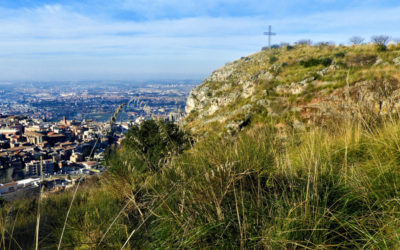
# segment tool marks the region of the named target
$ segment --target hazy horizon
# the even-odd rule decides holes
[[[69,81],[94,80],[201,79],[226,63],[258,51],[267,44],[267,38],[263,34],[270,24],[278,35],[273,38],[273,43],[287,42],[292,43],[300,39],[310,39],[315,42],[324,41],[332,41],[338,43],[347,43],[349,38],[354,35],[363,36],[367,42],[372,35],[388,35],[394,38],[400,37],[398,26],[400,22],[400,3],[393,0],[378,1],[338,0],[297,0],[286,2],[251,0],[246,1],[232,0],[209,0],[197,1],[157,0],[153,1],[137,0],[116,0],[112,1],[98,0],[45,0],[41,1],[21,0],[4,0],[0,4],[0,81],[52,81],[56,80]]]

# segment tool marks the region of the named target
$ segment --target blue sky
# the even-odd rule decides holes
[[[300,0],[282,1],[262,0],[83,0],[0,0],[0,81],[25,80],[121,80],[164,79],[201,79],[225,63],[258,51],[266,44],[267,38],[262,35],[270,23],[278,35],[272,39],[274,43],[291,42],[306,38],[315,41],[333,41],[345,44],[352,35],[359,35],[368,39],[371,35],[384,34],[400,39],[400,2],[392,0],[373,1],[369,0]]]

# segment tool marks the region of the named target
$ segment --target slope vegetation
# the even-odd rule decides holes
[[[188,100],[187,115],[184,128],[159,120],[150,120],[130,130],[121,146],[110,150],[107,159],[108,170],[100,179],[87,182],[77,193],[66,226],[61,248],[139,249],[201,249],[205,248],[226,249],[304,249],[314,248],[327,249],[396,249],[400,248],[400,121],[398,110],[399,47],[393,46],[382,52],[377,52],[373,45],[364,45],[355,47],[306,46],[290,47],[261,52],[239,60],[215,72],[201,85],[193,90]],[[34,247],[34,230],[37,212],[37,201],[26,200],[10,204],[3,204],[0,210],[0,246],[25,249]],[[42,201],[39,246],[43,248],[54,248],[58,246],[68,208],[74,195],[72,191],[50,196]]]
[[[343,46],[305,46],[289,46],[260,52],[250,56],[242,58],[214,72],[199,86],[192,90],[187,103],[186,110],[189,115],[186,119],[187,125],[193,131],[203,132],[211,130],[227,130],[233,132],[241,129],[252,120],[257,120],[261,117],[271,117],[290,118],[286,123],[301,127],[312,122],[322,124],[326,123],[330,119],[344,119],[349,113],[366,112],[374,115],[385,114],[399,107],[400,90],[398,90],[400,78],[400,45],[391,45],[387,51],[380,51],[375,45]]]

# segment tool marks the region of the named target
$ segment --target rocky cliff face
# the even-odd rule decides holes
[[[249,74],[242,74],[239,62],[235,62],[215,71],[205,80],[203,84],[193,89],[188,98],[186,106],[186,113],[190,113],[195,110],[200,110],[202,116],[209,116],[215,113],[219,109],[228,105],[240,99],[250,97],[255,94],[257,84],[261,81],[271,81],[274,79],[274,75],[268,71],[262,70],[253,75]],[[243,60],[248,61],[253,59],[247,58]]]
[[[244,57],[213,72],[203,83],[192,90],[187,100],[185,121],[187,126],[194,131],[213,128],[221,129],[233,133],[247,126],[256,116],[258,120],[263,117],[282,117],[292,113],[292,123],[299,127],[317,121],[322,123],[329,118],[337,118],[362,112],[369,112],[379,115],[394,111],[399,108],[400,90],[400,46],[394,46],[387,52],[377,52],[373,46],[369,45],[354,47],[344,47],[326,46],[320,47],[302,46],[291,48],[282,48],[269,51],[263,51],[248,57]]]

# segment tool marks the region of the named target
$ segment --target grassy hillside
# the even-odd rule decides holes
[[[121,147],[110,150],[107,162],[110,167],[102,177],[84,183],[78,192],[72,205],[61,247],[66,248],[134,249],[195,248],[257,248],[276,249],[329,248],[352,249],[356,248],[397,249],[400,245],[400,120],[396,107],[396,94],[399,69],[395,59],[399,52],[397,47],[391,47],[385,52],[377,52],[374,46],[364,45],[357,47],[309,47],[283,48],[271,51],[264,51],[217,71],[195,91],[200,106],[194,106],[186,120],[186,127],[180,128],[161,121],[149,121],[131,130]],[[34,247],[34,229],[36,222],[37,201],[25,200],[10,204],[3,204],[0,213],[0,248],[26,249]],[[75,190],[66,193],[51,195],[43,200],[41,205],[40,248],[58,247],[65,218]],[[246,97],[243,87],[252,85],[225,81],[231,77],[244,78],[242,72],[249,72],[256,79],[257,72],[284,62],[288,63],[279,74],[255,85],[253,93]],[[307,75],[330,67],[335,70],[311,81],[311,86],[296,94],[280,92],[278,86],[300,81]],[[240,88],[238,100],[226,105],[219,103],[215,112],[209,113],[213,98],[234,93],[234,88]],[[367,65],[347,65],[349,58],[367,54],[374,55],[375,59]],[[256,64],[255,58],[265,59],[273,55],[278,59]],[[316,88],[316,81],[329,81],[333,82]],[[333,109],[321,112],[321,103]],[[237,68],[230,74],[224,74],[233,65]],[[206,86],[211,93],[201,96]],[[235,128],[234,120],[244,122]],[[335,67],[341,60],[346,66]],[[386,63],[376,63],[379,56]],[[325,58],[333,58],[330,66]]]
[[[317,127],[301,132],[292,129],[284,137],[274,125],[274,120],[269,124],[259,123],[239,134],[235,140],[211,135],[183,153],[166,160],[157,171],[129,168],[129,162],[138,160],[127,152],[115,156],[114,160],[120,162],[99,180],[82,187],[75,198],[62,243],[63,247],[86,248],[120,248],[132,233],[127,248],[271,248],[387,248],[394,249],[400,247],[400,144],[400,124],[398,118],[388,118],[378,123],[365,126],[362,121],[352,121],[326,129]],[[36,201],[22,201],[5,205],[1,210],[1,246],[28,248],[33,246],[36,211]],[[73,191],[45,198],[42,204],[42,218],[40,230],[40,246],[52,248],[57,246]]]
[[[369,112],[376,114],[388,112],[400,97],[398,90],[400,79],[400,45],[390,45],[385,51],[381,51],[376,45],[367,44],[355,46],[336,46],[332,45],[312,46],[307,45],[299,46],[289,46],[260,52],[250,56],[244,57],[217,70],[190,94],[187,109],[188,115],[186,119],[187,125],[193,132],[222,131],[227,131],[236,129],[247,120],[254,118],[277,116],[281,118],[285,118],[288,124],[301,123],[305,124],[318,122],[323,125],[326,121],[325,117],[338,119],[358,105],[368,108]],[[345,100],[348,105],[342,105]]]

